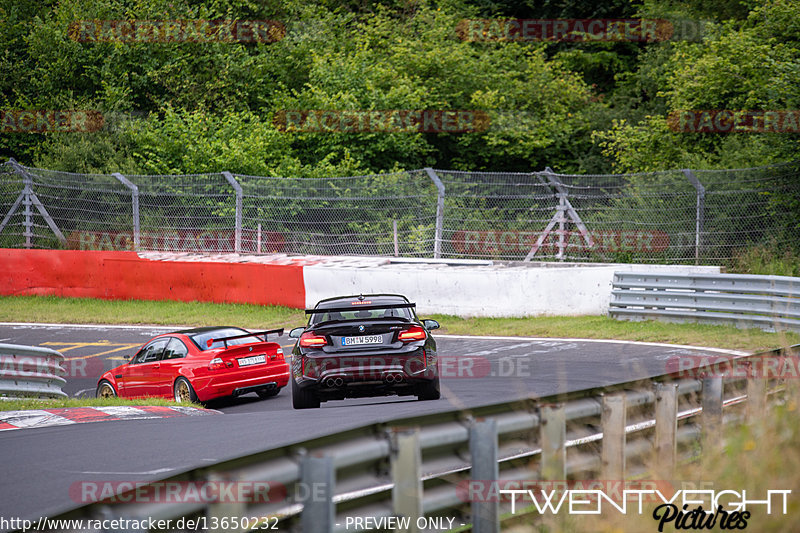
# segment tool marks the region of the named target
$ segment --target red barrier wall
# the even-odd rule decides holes
[[[54,295],[66,297],[83,297],[122,300],[132,299],[151,300],[203,301],[227,303],[247,303],[305,308],[305,294],[302,266],[289,265],[164,261],[154,261],[141,258],[134,252],[108,251],[34,250],[0,249],[0,295]]]

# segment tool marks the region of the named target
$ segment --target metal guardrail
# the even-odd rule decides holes
[[[44,397],[55,398],[68,396],[60,389],[66,382],[63,376],[67,373],[61,365],[65,357],[60,353],[52,349],[10,344],[0,344],[0,397]]]
[[[671,274],[659,273],[615,272],[609,316],[619,319],[634,320],[657,319],[679,322],[700,322],[716,324],[732,324],[738,327],[755,327],[770,331],[781,330],[800,331],[800,278],[781,276],[765,276],[730,274]]]
[[[148,491],[141,487],[119,494],[117,502],[93,502],[54,518],[126,518],[132,520],[205,519],[204,528],[216,524],[227,531],[249,530],[232,523],[230,517],[271,517],[285,530],[319,533],[373,529],[380,517],[409,517],[412,531],[425,530],[415,526],[419,518],[455,517],[455,528],[467,523],[477,533],[498,532],[502,521],[508,519],[508,501],[471,501],[465,483],[586,479],[624,480],[653,468],[667,476],[678,460],[696,455],[700,447],[721,445],[723,424],[762,417],[769,398],[776,400],[781,392],[800,399],[799,379],[783,381],[733,373],[727,376],[703,374],[704,368],[683,375],[676,373],[583,391],[379,423],[194,469],[148,486],[153,487],[161,483],[235,483],[239,488],[258,483],[284,487],[281,497],[264,499],[250,493],[233,501],[195,501],[147,502],[135,496]],[[727,357],[728,364],[757,365],[759,356],[800,356],[799,346],[751,356]],[[373,527],[354,527],[358,518],[370,517]],[[716,360],[714,370],[724,367]]]

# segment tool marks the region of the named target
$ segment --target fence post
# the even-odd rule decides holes
[[[241,186],[232,175],[229,171],[223,171],[222,174],[233,188],[236,195],[235,220],[235,228],[234,251],[236,253],[241,253],[242,222],[243,190]]]
[[[626,468],[625,450],[626,440],[627,398],[624,393],[602,396],[603,407],[601,419],[601,429],[603,434],[601,455],[602,463],[602,478],[608,480],[624,480]]]
[[[471,426],[469,431],[471,462],[471,482],[498,484],[499,471],[498,462],[498,447],[497,424],[495,419],[477,421]],[[499,533],[499,525],[498,500],[491,498],[486,499],[495,501],[473,501],[471,505],[473,526],[471,530],[475,533]]]
[[[32,194],[32,181],[27,173],[23,173],[24,193],[24,198],[23,202],[24,206],[25,222],[25,228],[24,232],[26,244],[25,245],[29,250],[32,246],[33,229],[32,220],[32,210],[31,208],[32,202],[31,198]]]
[[[696,208],[696,227],[695,250],[695,263],[699,264],[700,249],[701,243],[701,236],[704,229],[705,190],[704,186],[694,174],[691,169],[683,169],[682,171],[691,184],[695,187],[697,193]]]
[[[438,259],[441,255],[443,228],[444,205],[445,193],[445,186],[432,168],[428,167],[424,169],[437,188],[438,193],[437,198],[437,204],[436,221],[434,241],[434,258]]]
[[[140,250],[140,223],[139,200],[139,193],[138,186],[129,181],[122,173],[114,173],[113,176],[125,186],[130,189],[132,198],[133,237],[134,245],[134,250]]]
[[[301,515],[301,530],[305,533],[328,533],[333,531],[335,516],[335,505],[333,501],[334,489],[334,467],[333,458],[329,456],[316,456],[311,453],[303,457],[301,465],[301,485],[303,509]]]
[[[391,468],[394,485],[392,491],[393,510],[395,515],[411,518],[407,532],[418,533],[417,521],[423,514],[422,502],[423,490],[421,470],[421,454],[418,429],[414,429],[393,434],[393,450],[391,456]]]
[[[32,206],[36,207],[40,214],[63,246],[67,244],[67,239],[59,229],[50,215],[33,190],[33,180],[28,172],[11,157],[8,162],[16,172],[23,176],[23,191],[18,197],[0,225],[0,232],[4,229],[5,225],[10,221],[12,215],[21,204],[24,205],[25,225],[26,248],[31,248],[33,234]]]

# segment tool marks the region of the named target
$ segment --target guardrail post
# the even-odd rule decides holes
[[[602,443],[602,467],[601,478],[607,480],[624,480],[626,471],[625,447],[626,441],[627,398],[624,393],[603,396],[603,407],[601,419],[601,429],[603,434]]]
[[[540,409],[540,434],[541,456],[541,480],[547,480],[561,481],[566,480],[566,422],[565,409],[563,403],[553,405],[543,405]]]
[[[333,458],[328,456],[317,456],[310,454],[304,457],[301,464],[301,484],[300,488],[301,494],[300,502],[303,506],[301,517],[301,530],[305,533],[328,533],[333,531],[335,516],[335,506],[333,500],[335,476]]]
[[[236,179],[235,179],[229,171],[223,171],[222,174],[233,188],[236,195],[235,219],[234,253],[241,253],[242,222],[243,189]]]
[[[122,173],[114,173],[113,176],[131,191],[132,203],[133,236],[134,246],[134,250],[140,250],[140,221],[139,198],[139,191],[138,186],[129,181]]]
[[[471,478],[472,482],[489,483],[497,483],[499,474],[498,459],[498,440],[496,419],[476,421],[469,430],[471,462]],[[473,533],[499,533],[499,515],[498,511],[499,501],[473,501],[471,505],[472,513]]]
[[[723,383],[721,377],[705,377],[702,381],[702,412],[701,419],[703,438],[703,446],[712,448],[721,446],[722,442],[723,398]]]
[[[424,169],[437,188],[437,201],[436,220],[434,242],[434,258],[438,259],[441,255],[443,232],[444,203],[445,197],[445,186],[433,169],[428,167]]]
[[[409,533],[418,533],[417,521],[423,514],[422,502],[423,490],[421,471],[421,453],[419,439],[419,429],[414,429],[393,434],[393,450],[391,456],[391,471],[394,484],[392,492],[393,509],[396,516],[407,517],[411,519],[408,530]]]
[[[216,501],[209,503],[206,514],[209,519],[208,525],[210,531],[216,531],[225,533],[238,528],[233,528],[229,521],[233,517],[241,517],[245,516],[246,504],[237,497],[232,501]],[[207,477],[207,483],[212,486],[227,483],[235,483],[235,481],[227,480],[214,472]],[[240,495],[239,491],[234,488],[232,494]],[[214,524],[218,527],[213,528]],[[218,520],[211,520],[214,518]]]
[[[670,474],[674,471],[677,445],[677,415],[678,411],[677,396],[677,383],[655,383],[655,461],[660,474],[665,476]]]
[[[746,392],[747,396],[746,413],[747,422],[751,423],[764,416],[766,405],[766,379],[749,375],[746,382]],[[753,372],[751,365],[751,373]],[[755,370],[757,373],[759,370]]]

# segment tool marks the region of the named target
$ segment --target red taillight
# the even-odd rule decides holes
[[[420,326],[415,325],[405,330],[401,331],[398,335],[398,340],[405,342],[424,340],[426,339],[426,333],[424,329]]]
[[[323,346],[327,344],[327,339],[325,336],[321,336],[317,335],[312,332],[307,332],[302,334],[299,340],[300,347],[319,347]]]
[[[222,359],[217,357],[217,358],[212,359],[209,363],[209,367],[208,365],[209,370],[219,370],[225,368],[225,365]]]

